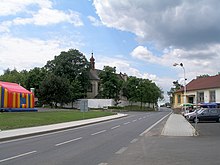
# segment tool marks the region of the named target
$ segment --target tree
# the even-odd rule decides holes
[[[71,102],[71,86],[69,81],[67,78],[63,78],[59,76],[57,76],[53,74],[48,74],[44,79],[41,84],[40,91],[40,98],[43,102],[44,103],[52,105],[55,104],[55,107],[57,107],[57,103],[61,103],[61,107],[64,103],[68,103]]]
[[[163,93],[161,89],[154,83],[151,80],[138,78],[134,77],[129,77],[127,82],[124,84],[123,91],[123,95],[126,96],[129,101],[133,102],[133,101],[142,103],[141,104],[141,110],[142,108],[142,104],[145,103],[153,103],[153,105],[157,104],[158,99],[162,99],[163,97]]]
[[[123,87],[123,96],[124,96],[132,103],[133,101],[137,101],[137,88],[139,84],[139,80],[141,80],[135,77],[131,76],[130,76],[126,82],[124,82]]]
[[[172,105],[173,101],[174,93],[178,90],[183,87],[181,84],[179,84],[178,80],[173,82],[174,87],[171,87],[170,91],[167,92],[167,93],[170,98],[170,102]]]
[[[199,79],[198,78],[210,77],[210,75],[208,74],[202,74],[204,75],[200,75],[195,78]]]
[[[121,90],[122,84],[122,80],[119,79],[116,74],[116,68],[113,68],[109,66],[105,66],[103,70],[103,72],[102,70],[99,76],[101,81],[100,93],[103,98],[113,99],[117,102],[119,99],[119,95]]]
[[[77,100],[78,99],[83,97],[83,94],[81,90],[82,88],[80,82],[81,81],[75,80],[71,82],[71,89],[70,87],[71,93],[71,97],[72,109],[73,107],[73,102]]]
[[[25,82],[26,76],[28,72],[25,70],[24,70],[20,72],[19,73],[16,69],[10,70],[9,68],[5,70],[4,69],[4,74],[0,76],[0,80],[3,81],[17,83],[23,86],[25,86]]]
[[[47,73],[45,69],[46,68],[41,68],[35,67],[35,68],[30,70],[27,75],[25,82],[25,85],[27,89],[34,88],[35,88],[35,96],[38,97],[39,97],[39,93],[40,87],[41,82],[44,80]]]
[[[54,60],[48,61],[45,67],[47,71],[61,77],[67,78],[70,82],[71,83],[76,80],[78,80],[80,83],[80,90],[83,94],[84,98],[86,96],[87,90],[89,83],[89,75],[88,75],[90,67],[90,63],[88,62],[86,58],[82,53],[75,49],[70,49],[68,52],[62,51],[59,56],[55,56]]]

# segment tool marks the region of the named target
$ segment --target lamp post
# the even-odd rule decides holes
[[[174,63],[173,66],[178,66],[178,65],[182,67],[184,72],[184,111],[186,114],[186,78],[185,69],[183,65],[183,63],[177,64],[179,63]]]

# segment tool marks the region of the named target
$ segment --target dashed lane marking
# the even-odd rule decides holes
[[[57,144],[54,146],[59,146],[65,144],[76,141],[82,139],[82,137],[78,137],[80,138],[77,138],[63,142]]]
[[[21,154],[11,157],[4,159],[0,160],[0,163],[14,159],[28,155],[33,154],[31,153],[35,153],[38,151],[32,151],[25,153]]]
[[[92,136],[95,135],[96,135],[107,131],[105,130],[104,130],[91,134]]]
[[[127,123],[122,123],[125,125],[129,124],[131,122],[125,122]]]
[[[138,141],[138,139],[136,138],[134,139],[129,143],[134,143]]]
[[[100,165],[108,165],[108,163],[99,163],[101,164],[97,164]]]
[[[111,128],[112,130],[120,127],[120,125],[116,125],[118,126],[115,126]]]
[[[125,151],[126,151],[128,147],[123,147],[114,154],[121,154]]]

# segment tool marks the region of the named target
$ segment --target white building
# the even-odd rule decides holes
[[[202,103],[220,103],[220,73],[219,75],[213,76],[203,77],[195,79],[194,79],[186,85],[186,102],[189,103],[197,104]],[[184,101],[184,88],[180,88],[182,89],[176,91],[174,95],[173,106],[175,108],[179,108]]]

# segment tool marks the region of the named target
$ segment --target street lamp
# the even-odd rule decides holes
[[[177,64],[179,63],[174,63],[173,66],[178,66],[178,65],[182,67],[184,72],[184,111],[186,114],[186,80],[185,69],[183,65],[183,63]]]

